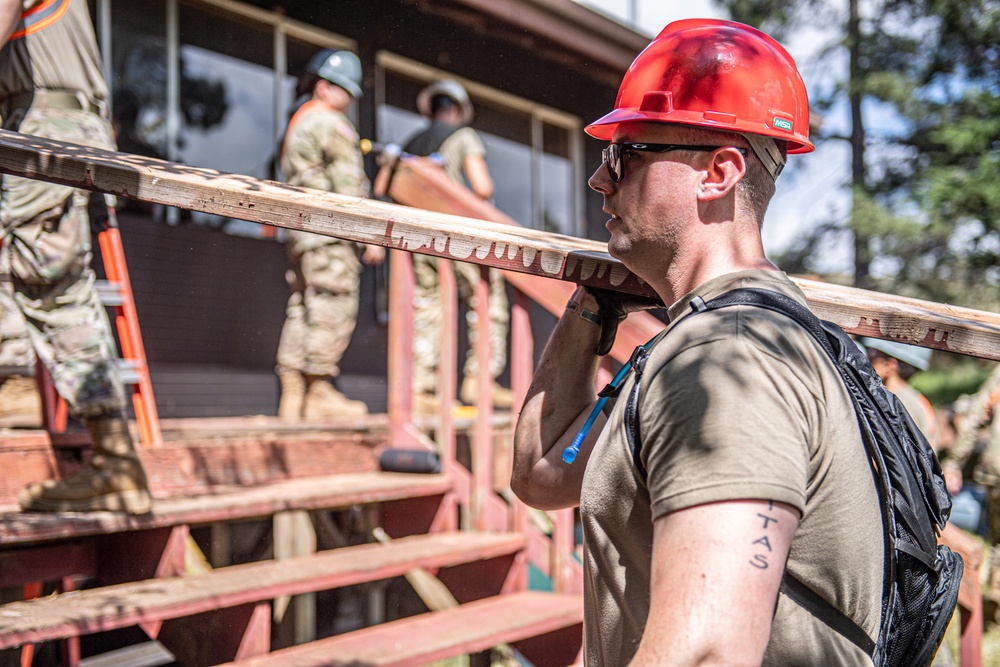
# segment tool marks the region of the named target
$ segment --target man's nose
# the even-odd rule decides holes
[[[601,164],[588,180],[588,184],[590,188],[601,194],[608,195],[613,192],[614,184],[611,180],[607,171],[606,165],[603,161]]]

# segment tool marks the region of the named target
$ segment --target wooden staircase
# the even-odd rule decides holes
[[[500,643],[513,646],[535,665],[569,665],[579,661],[582,642],[582,602],[578,595],[525,590],[529,546],[541,538],[520,532],[456,530],[469,506],[456,497],[456,472],[437,474],[388,473],[377,470],[377,455],[390,440],[384,415],[359,423],[323,424],[323,433],[262,418],[165,422],[165,445],[140,452],[153,483],[154,509],[149,515],[20,513],[12,504],[10,490],[46,471],[37,465],[16,466],[38,458],[45,432],[0,432],[0,464],[9,472],[0,501],[0,589],[9,601],[0,607],[0,665],[81,665],[81,636],[96,645],[116,631],[138,631],[161,647],[148,662],[133,655],[113,664],[242,665],[420,665],[455,656],[482,654]],[[411,599],[404,616],[344,633],[316,638],[297,645],[281,640],[276,613],[282,599],[361,585],[385,603],[385,586],[417,568],[434,573],[461,605],[454,608],[420,613]],[[273,547],[259,561],[192,569],[193,535],[237,536],[243,524],[274,522]],[[394,539],[386,543],[348,543],[329,536],[331,512],[348,509],[362,515],[370,525],[382,525]],[[319,549],[298,557],[276,558],[280,539],[298,540],[302,535],[278,536],[280,517],[303,517],[314,526]],[[72,471],[67,461],[87,459],[87,444],[68,434],[47,445],[58,469]],[[45,582],[42,598],[19,600],[36,582]],[[164,653],[173,656],[174,663],[162,663]]]

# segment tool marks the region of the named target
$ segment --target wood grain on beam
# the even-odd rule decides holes
[[[0,172],[29,177],[212,214],[491,266],[501,269],[652,296],[651,288],[608,254],[604,243],[489,222],[419,210],[374,200],[342,196],[254,178],[34,137],[0,130]],[[1000,361],[1000,314],[957,307],[800,279],[799,283],[818,315],[833,320],[852,333],[890,339]]]

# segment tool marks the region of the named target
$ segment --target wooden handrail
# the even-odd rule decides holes
[[[603,243],[510,226],[300,188],[284,184],[5,131],[0,131],[0,172],[44,180],[192,210],[470,262],[514,272],[650,295],[651,288],[609,255]],[[918,345],[1000,361],[1000,315],[796,278],[816,313],[855,334],[899,340]]]

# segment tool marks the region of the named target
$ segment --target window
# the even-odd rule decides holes
[[[582,126],[578,118],[559,112],[472,82],[463,82],[469,93],[476,111],[473,125],[485,144],[489,169],[495,184],[494,204],[505,213],[527,227],[578,236],[583,234],[582,167]],[[416,112],[415,99],[421,88],[434,80],[453,76],[383,51],[377,57],[377,117],[378,139],[383,142],[403,144],[428,122]]]
[[[275,178],[275,157],[294,102],[295,78],[318,48],[355,48],[349,40],[283,17],[278,14],[222,0],[97,0],[99,35],[104,48],[112,96],[112,111],[121,150],[258,178]],[[244,236],[259,237],[275,236],[273,227],[203,213],[168,210],[167,222],[190,224]]]

